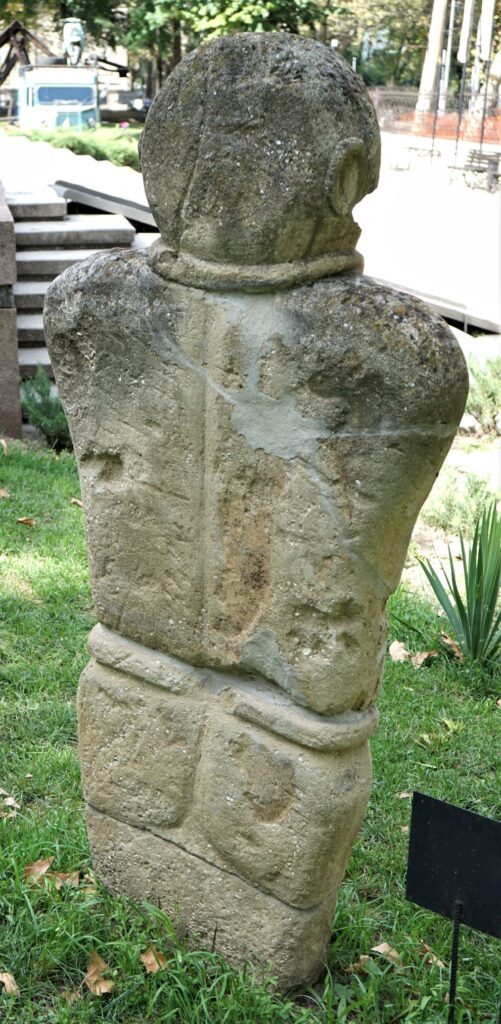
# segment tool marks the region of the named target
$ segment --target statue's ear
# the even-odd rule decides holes
[[[331,159],[326,178],[326,190],[331,207],[336,214],[342,216],[348,215],[355,204],[361,200],[368,190],[368,174],[367,157],[362,139],[354,137],[350,137],[337,144]]]

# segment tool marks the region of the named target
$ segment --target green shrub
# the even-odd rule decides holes
[[[450,468],[443,473],[441,490],[424,507],[421,514],[423,521],[428,525],[455,534],[461,533],[468,538],[472,536],[475,522],[480,516],[483,509],[497,497],[485,479],[473,473],[460,473]]]
[[[29,131],[11,130],[12,134],[20,134],[26,136],[32,141],[44,141],[57,148],[66,148],[78,155],[88,155],[97,160],[107,160],[119,166],[129,166],[136,170],[140,169],[137,143],[140,132],[136,129],[128,129],[124,131],[114,128],[98,128],[94,129],[74,130],[54,129],[50,130],[34,129]]]
[[[470,388],[467,403],[467,411],[477,420],[484,432],[497,434],[501,432],[499,425],[501,410],[501,357],[487,359],[483,367],[472,357],[467,361],[470,372]]]
[[[491,666],[501,660],[501,610],[499,603],[501,580],[501,516],[494,501],[476,521],[471,545],[466,549],[462,532],[460,536],[462,560],[464,572],[464,598],[459,589],[453,557],[449,548],[449,573],[442,567],[445,585],[429,560],[419,561],[434,592],[449,621],[452,630],[465,658],[470,661],[480,661]]]
[[[41,431],[45,436],[49,444],[56,450],[72,447],[69,428],[59,395],[51,395],[51,382],[49,377],[42,367],[38,365],[34,379],[25,380],[22,385],[22,397],[21,401],[23,412],[30,423]]]

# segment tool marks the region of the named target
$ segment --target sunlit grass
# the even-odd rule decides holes
[[[78,888],[46,889],[24,881],[23,867],[36,860],[53,856],[57,871],[81,870],[82,881],[91,864],[85,829],[76,744],[75,694],[78,677],[87,659],[86,638],[93,621],[81,509],[69,501],[79,493],[74,457],[10,445],[7,457],[0,454],[0,487],[11,495],[0,500],[0,786],[20,807],[10,808],[0,799],[0,904],[0,972],[12,972],[21,991],[16,1000],[0,992],[0,1019],[11,1024],[119,1024],[331,1024],[394,1024],[398,1021],[446,1024],[447,969],[426,961],[423,942],[448,966],[452,924],[404,901],[410,799],[400,794],[417,789],[484,814],[499,815],[501,712],[493,679],[441,657],[428,669],[388,662],[381,701],[381,726],[373,741],[374,790],[338,902],[327,974],[321,985],[280,998],[266,984],[254,982],[251,971],[234,972],[217,955],[193,949],[173,936],[169,920],[156,908],[117,897],[84,881]],[[497,1022],[499,1000],[499,943],[465,929],[460,945],[459,1006],[457,1022]],[[425,601],[400,593],[392,602],[392,636],[414,651],[433,644],[440,624]],[[93,948],[107,961],[115,984],[111,993],[99,999],[81,986]],[[402,968],[375,954],[361,976],[346,970],[384,940],[401,955]],[[152,943],[167,956],[168,969],[147,977],[138,955]],[[69,1007],[62,990],[83,994]],[[37,519],[33,528],[16,523],[24,515]]]

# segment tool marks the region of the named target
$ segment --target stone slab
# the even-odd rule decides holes
[[[297,910],[251,886],[234,873],[223,871],[170,842],[88,808],[89,836],[93,851],[93,866],[102,881],[114,892],[127,894],[138,900],[146,899],[169,914],[178,932],[188,932],[195,947],[205,947],[223,954],[236,968],[246,961],[253,965],[258,975],[274,977],[279,988],[285,990],[301,981],[307,983],[314,982],[321,972],[330,935],[334,904],[328,900],[312,910]]]
[[[16,280],[16,271],[14,225],[12,216],[5,199],[5,194],[0,183],[0,286],[13,284]]]
[[[69,267],[95,254],[96,249],[36,249],[18,251],[16,257],[17,273],[20,278],[41,278],[46,277],[51,279],[60,274]]]
[[[74,214],[66,216],[64,220],[46,221],[16,221],[14,228],[17,249],[46,248],[51,247],[58,248],[68,246],[87,248],[94,246],[103,246],[128,245],[133,241],[135,230],[123,216],[110,214]]]
[[[0,308],[0,376],[1,380],[0,397],[0,434],[18,439],[21,435],[21,415],[20,400],[17,331],[16,326],[16,311],[12,308]]]
[[[7,201],[13,217],[16,221],[25,220],[37,220],[60,219],[66,215],[67,205],[65,200],[51,187],[47,187],[34,190],[9,190],[6,194]]]

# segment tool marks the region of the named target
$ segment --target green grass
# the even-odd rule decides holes
[[[255,983],[250,971],[233,972],[218,956],[188,947],[173,936],[169,920],[155,907],[111,896],[101,885],[45,889],[23,881],[24,865],[52,855],[57,871],[89,870],[90,858],[85,831],[76,746],[75,693],[78,676],[86,661],[86,636],[93,622],[81,509],[69,502],[79,491],[73,456],[29,449],[11,442],[7,457],[0,452],[0,485],[11,497],[0,499],[0,681],[0,786],[21,805],[15,817],[0,819],[0,972],[12,972],[20,988],[19,999],[0,994],[0,1019],[11,1024],[105,1024],[335,1024],[394,1024],[398,1021],[446,1024],[447,970],[425,963],[422,940],[448,965],[451,923],[404,901],[410,799],[398,796],[415,788],[487,815],[498,816],[500,711],[496,704],[496,680],[443,659],[417,672],[410,664],[388,664],[380,705],[382,724],[373,741],[374,790],[339,898],[326,978],[317,987],[278,998],[269,985]],[[465,929],[461,939],[458,1022],[496,1022],[500,999],[498,942]],[[425,603],[401,593],[391,601],[393,635],[414,651],[433,644],[438,622]],[[80,986],[93,948],[109,963],[115,983],[113,992],[99,999],[87,993],[69,1008],[60,992]],[[367,975],[346,974],[345,969],[384,940],[402,955],[401,969],[375,954]],[[168,957],[169,970],[146,976],[138,955],[152,943]],[[36,518],[35,527],[16,524],[22,515]]]
[[[35,129],[23,131],[15,128],[7,130],[12,134],[23,135],[34,141],[44,141],[57,148],[67,148],[79,155],[87,155],[99,160],[108,160],[119,166],[128,166],[139,171],[138,141],[144,126],[130,125],[127,129],[108,126],[78,130],[64,129]]]

